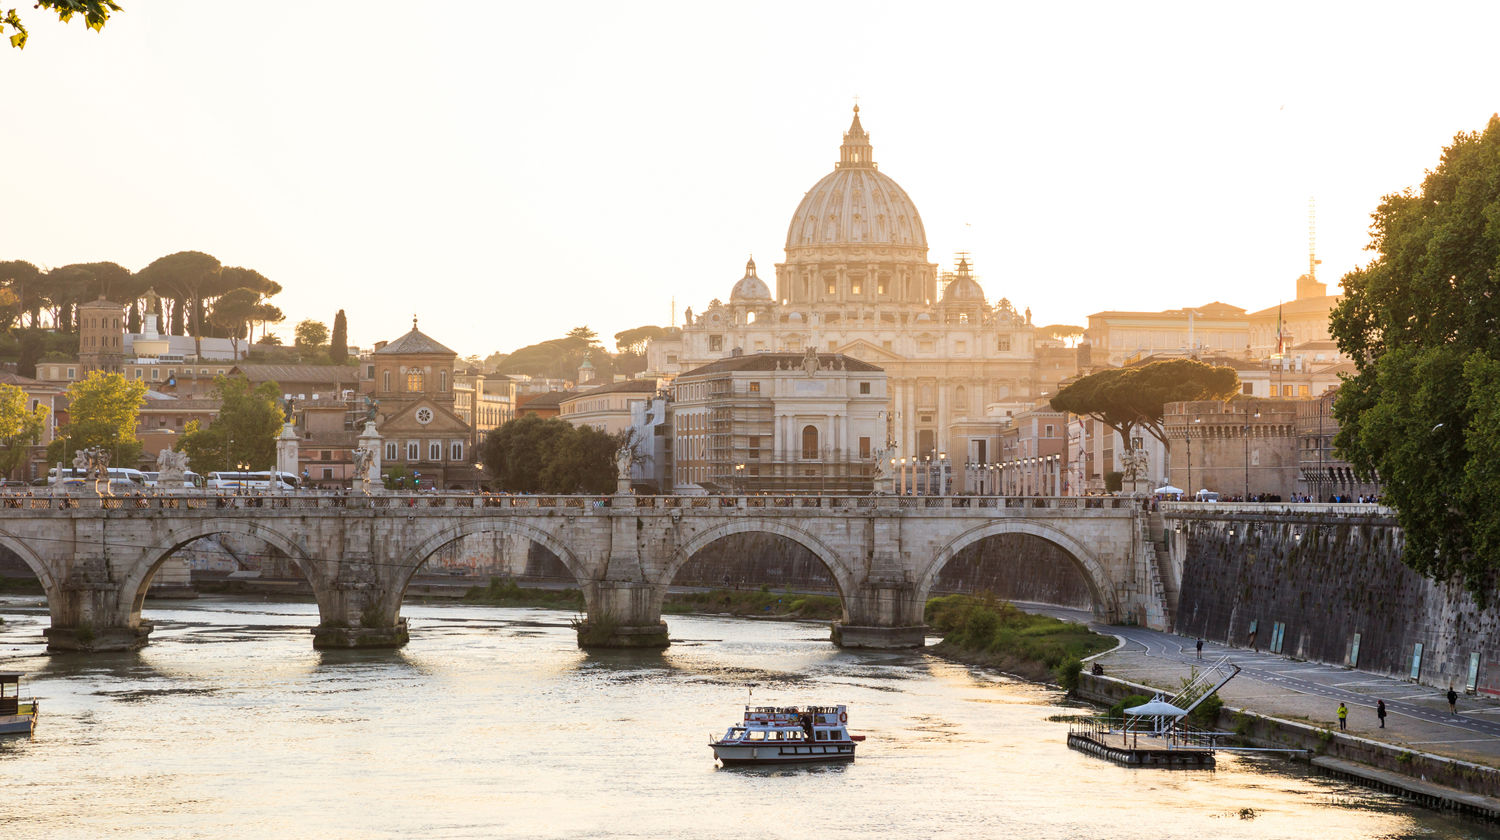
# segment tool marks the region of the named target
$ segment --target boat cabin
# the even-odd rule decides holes
[[[19,683],[23,672],[0,672],[0,716],[20,714],[20,704]]]

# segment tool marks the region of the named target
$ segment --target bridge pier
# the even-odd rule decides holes
[[[832,641],[839,647],[865,649],[898,649],[923,647],[928,629],[924,622],[923,605],[915,584],[902,580],[866,581],[846,598],[847,620],[833,624]]]
[[[608,581],[593,581],[585,587],[587,613],[583,620],[575,623],[580,648],[665,648],[669,646],[668,626],[660,617],[660,607],[665,588],[644,583]]]
[[[384,575],[370,562],[346,559],[340,563],[336,580],[326,584],[312,581],[319,606],[320,624],[312,630],[314,649],[391,648],[404,647],[409,641],[408,621],[399,615],[402,589],[388,585],[390,574]]]
[[[48,650],[54,652],[99,652],[136,650],[145,646],[153,625],[141,620],[133,602],[126,601],[118,582],[111,578],[106,560],[99,558],[74,558],[68,577],[59,590],[46,592],[52,621],[44,633],[48,640]]]

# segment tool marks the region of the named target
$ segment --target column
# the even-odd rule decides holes
[[[915,383],[909,379],[902,384],[907,408],[903,422],[904,429],[903,433],[902,452],[909,456],[916,455],[916,441],[915,430],[916,416],[918,412],[915,389]]]
[[[952,386],[946,381],[940,379],[936,385],[937,395],[937,412],[936,416],[937,424],[935,439],[935,444],[939,452],[948,452],[949,420],[949,408],[948,389]]]

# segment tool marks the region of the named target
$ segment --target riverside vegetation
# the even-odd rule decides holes
[[[1036,681],[1054,680],[1068,691],[1076,687],[1084,658],[1114,647],[1114,639],[1091,631],[1085,626],[1023,611],[990,595],[949,595],[930,599],[926,605],[925,618],[928,624],[943,635],[943,641],[931,649],[933,653],[965,663],[994,667]]]
[[[756,590],[736,590],[718,589],[702,592],[670,593],[664,598],[662,609],[665,614],[705,613],[797,619],[838,619],[843,613],[838,597],[802,594],[785,591],[777,592],[763,586]],[[519,586],[515,579],[491,578],[487,586],[470,588],[464,596],[464,602],[516,607],[537,607],[584,610],[583,592],[576,589],[544,589]]]

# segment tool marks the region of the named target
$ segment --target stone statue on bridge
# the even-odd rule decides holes
[[[375,452],[368,448],[360,447],[352,451],[354,469],[353,482],[354,491],[368,493],[370,484],[375,479],[371,474],[373,470]]]
[[[164,449],[159,452],[156,462],[158,473],[158,487],[165,487],[176,489],[184,487],[186,480],[186,472],[189,466],[187,453]]]
[[[626,445],[618,448],[615,454],[615,459],[617,471],[617,494],[629,494],[631,490],[632,468],[635,461],[635,454],[630,446]]]
[[[888,494],[893,492],[893,468],[891,462],[891,457],[895,450],[895,443],[890,443],[884,448],[874,451],[872,455],[874,462],[874,478],[873,491],[878,494]]]

